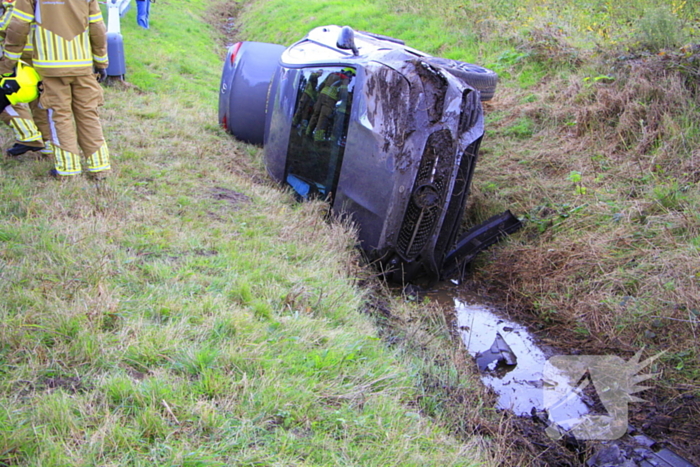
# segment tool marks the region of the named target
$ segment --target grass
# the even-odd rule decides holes
[[[236,142],[215,125],[222,39],[209,23],[208,4],[178,0],[154,5],[150,31],[137,29],[133,11],[122,20],[128,83],[108,85],[102,119],[115,164],[109,181],[98,186],[81,177],[57,183],[46,176],[52,162],[28,157],[0,161],[0,320],[0,463],[6,465],[475,465],[491,455],[480,450],[478,441],[458,438],[439,422],[439,402],[430,402],[432,418],[424,414],[411,356],[385,346],[364,309],[368,294],[356,284],[370,277],[360,266],[353,225],[326,221],[323,203],[296,204],[292,195],[267,181],[258,150]],[[464,377],[453,384],[465,388],[476,382]],[[4,146],[11,144],[9,128],[0,133]]]
[[[153,4],[150,31],[137,29],[133,10],[122,20],[129,84],[108,86],[102,117],[115,168],[110,181],[98,187],[81,178],[59,184],[45,177],[51,162],[29,158],[0,161],[0,265],[0,464],[22,465],[527,465],[536,451],[519,437],[517,422],[490,410],[492,401],[479,386],[471,363],[452,340],[444,310],[431,303],[410,303],[391,293],[369,294],[376,281],[360,263],[352,225],[326,221],[323,203],[296,204],[291,195],[268,182],[258,149],[234,141],[215,125],[218,83],[225,39],[214,25],[239,38],[289,44],[314,26],[336,23],[399,37],[418,49],[491,67],[502,76],[495,99],[486,105],[487,129],[467,219],[477,222],[506,207],[529,220],[525,230],[480,258],[473,278],[502,292],[514,312],[580,351],[631,355],[642,346],[652,353],[665,349],[659,385],[668,401],[700,391],[697,338],[700,227],[697,188],[697,57],[681,44],[698,41],[696,4],[637,0],[620,2],[560,0],[547,2],[406,2],[250,1],[227,4],[174,0]],[[0,139],[7,148],[12,134],[4,128]]]
[[[698,161],[700,140],[696,120],[700,105],[697,82],[700,75],[700,35],[698,2],[643,0],[626,0],[621,2],[573,0],[465,2],[392,0],[383,2],[359,2],[341,8],[331,2],[247,2],[243,9],[241,38],[287,43],[302,36],[311,27],[327,23],[344,24],[398,37],[420,50],[484,65],[497,71],[501,78],[495,100],[486,104],[487,129],[467,217],[469,222],[478,222],[507,207],[527,220],[526,229],[480,258],[471,277],[503,297],[513,315],[542,329],[541,334],[560,343],[567,350],[594,354],[611,353],[630,358],[641,347],[651,354],[666,350],[655,390],[644,394],[668,411],[680,413],[673,422],[695,434],[686,417],[698,417],[697,408],[684,402],[700,394],[700,348],[697,341],[700,292]],[[691,438],[674,440],[690,456],[700,456]],[[271,6],[272,15],[261,13]],[[290,17],[304,20],[284,22]]]

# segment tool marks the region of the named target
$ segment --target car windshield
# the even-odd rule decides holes
[[[330,200],[334,193],[340,171],[347,135],[355,78],[355,70],[347,67],[325,67],[302,70],[299,82],[290,135],[285,179],[301,198],[320,197]]]

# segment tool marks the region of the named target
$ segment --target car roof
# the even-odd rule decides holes
[[[346,34],[348,27],[342,27],[335,25],[316,27],[308,33],[306,37],[287,48],[281,58],[282,63],[293,67],[340,63],[344,65],[361,65],[369,61],[373,61],[387,64],[392,62],[410,60],[419,57],[427,56],[427,54],[406,46],[401,40],[366,32],[352,30],[354,41],[358,54],[354,54],[352,50],[338,47],[338,39],[344,29]]]

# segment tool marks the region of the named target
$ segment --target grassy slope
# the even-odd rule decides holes
[[[214,124],[220,59],[203,18],[204,3],[171,0],[154,4],[151,31],[134,27],[134,11],[123,23],[130,80],[139,88],[108,88],[103,116],[117,175],[99,192],[83,180],[58,185],[45,179],[48,161],[3,161],[0,164],[0,460],[24,465],[462,465],[479,456],[475,445],[463,445],[417,413],[440,416],[449,406],[445,399],[462,400],[477,392],[466,378],[444,369],[453,367],[450,359],[414,361],[387,351],[374,336],[374,328],[357,312],[364,298],[351,277],[359,275],[348,227],[322,222],[322,206],[294,204],[289,196],[268,185],[256,150],[228,139]],[[514,302],[561,333],[577,330],[570,340],[583,348],[635,350],[640,344],[672,350],[662,368],[673,385],[697,391],[697,344],[682,336],[693,337],[693,303],[697,303],[697,193],[691,176],[696,170],[696,111],[682,89],[662,82],[692,105],[661,116],[669,137],[654,139],[651,149],[637,148],[635,114],[616,120],[635,95],[620,98],[609,81],[592,79],[611,71],[586,59],[591,43],[625,39],[615,25],[621,10],[637,11],[648,3],[591,2],[586,8],[570,8],[579,2],[558,1],[557,9],[536,2],[249,2],[239,23],[241,37],[290,44],[312,26],[336,22],[405,38],[411,46],[496,68],[503,77],[497,99],[488,107],[489,133],[476,179],[471,219],[482,218],[506,206],[533,220],[526,231],[479,266]],[[438,316],[410,306],[405,313],[405,334],[420,335],[419,323],[434,330],[412,351],[420,355],[446,325]],[[460,412],[449,428],[467,435],[490,422],[477,412]],[[567,17],[553,22],[564,27],[563,35],[550,27],[552,10]],[[508,438],[501,426],[485,431]],[[420,15],[425,7],[441,12]]]
[[[573,351],[629,357],[642,347],[646,356],[666,351],[654,368],[663,375],[645,395],[657,401],[650,410],[674,414],[676,443],[700,457],[696,448],[698,405],[693,402],[700,393],[700,349],[697,338],[700,308],[700,194],[698,189],[700,86],[700,11],[696,2],[650,0],[598,1],[576,0],[460,2],[456,0],[357,2],[351,4],[325,1],[290,2],[250,1],[243,17],[241,38],[288,43],[311,27],[329,23],[344,24],[402,38],[418,49],[491,67],[502,76],[496,99],[486,105],[487,129],[467,218],[477,222],[508,207],[528,221],[525,230],[480,259],[475,275],[508,301],[512,312],[542,329],[543,334]]]
[[[698,388],[700,350],[696,338],[700,297],[700,226],[697,170],[700,129],[697,123],[699,53],[680,45],[700,41],[698,6],[690,3],[637,0],[588,2],[573,0],[482,2],[471,6],[455,0],[362,2],[350,4],[323,1],[295,2],[271,1],[249,2],[243,16],[241,38],[288,43],[311,27],[329,23],[345,24],[399,37],[418,49],[481,64],[497,70],[502,77],[496,99],[486,104],[488,124],[469,217],[479,221],[507,207],[530,221],[524,232],[479,269],[508,293],[508,298],[537,321],[552,324],[586,350],[627,352],[645,346],[653,350],[667,350],[666,383]]]
[[[102,117],[114,161],[114,174],[105,185],[95,186],[82,177],[57,183],[46,176],[51,161],[28,158],[0,161],[0,449],[0,464],[22,465],[470,465],[482,458],[475,445],[463,444],[421,413],[417,400],[431,400],[431,395],[419,393],[413,369],[382,344],[368,318],[360,313],[365,294],[353,284],[360,273],[351,227],[323,221],[323,204],[296,204],[290,195],[269,184],[261,169],[259,150],[236,143],[216,126],[216,98],[221,61],[214,31],[204,23],[206,2],[174,0],[153,4],[151,31],[136,29],[133,10],[122,21],[130,86],[108,86]],[[10,132],[2,129],[2,145],[10,145]]]

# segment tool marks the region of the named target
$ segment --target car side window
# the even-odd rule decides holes
[[[285,177],[287,182],[301,198],[319,197],[330,199],[335,191],[346,143],[355,79],[355,69],[347,67],[322,67],[303,70],[299,82],[290,134]]]

